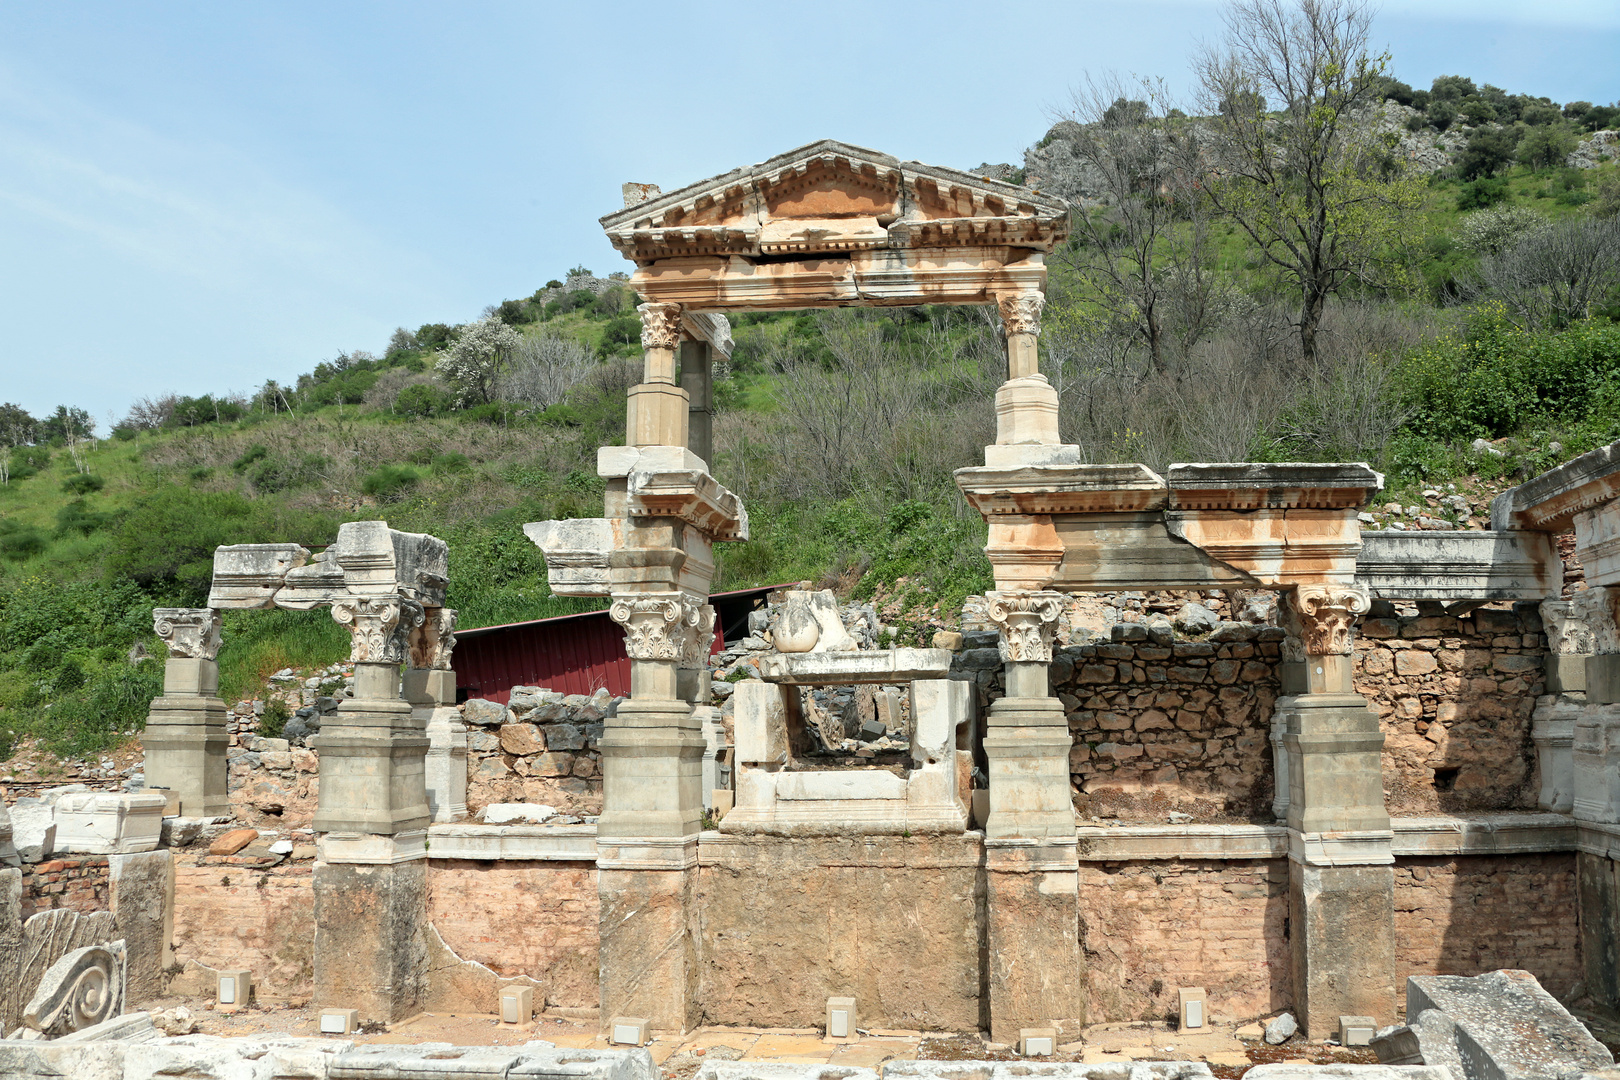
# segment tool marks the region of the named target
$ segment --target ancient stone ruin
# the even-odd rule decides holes
[[[1501,496],[1487,532],[1361,532],[1383,478],[1363,463],[1103,465],[1059,441],[1058,396],[1036,364],[1047,255],[1067,235],[1064,203],[1017,186],[826,140],[671,192],[627,184],[625,208],[601,219],[642,297],[644,376],[629,392],[627,445],[601,447],[602,517],[527,524],[557,595],[603,597],[632,665],[627,699],[517,687],[508,701],[458,700],[445,542],[373,522],[348,523],[325,553],[274,542],[219,548],[209,608],[153,612],[170,655],[144,739],[146,792],[64,793],[19,802],[1,822],[0,905],[5,1027],[47,1037],[117,1019],[165,989],[225,980],[386,1024],[429,1010],[495,1013],[504,988],[601,1026],[683,1032],[707,1025],[831,1029],[833,1011],[865,1029],[971,1032],[1047,1055],[1099,1022],[1288,1015],[1310,1041],[1362,1032],[1401,1062],[1444,1069],[1447,1055],[1485,1054],[1500,1071],[1377,1075],[1515,1075],[1524,1047],[1490,1025],[1491,1008],[1531,1010],[1583,1069],[1612,1063],[1553,995],[1620,1009],[1620,627],[1620,443],[1582,456]],[[974,601],[977,624],[925,648],[890,647],[822,592],[788,589],[738,647],[715,646],[714,545],[748,539],[747,508],[711,473],[712,360],[730,349],[728,314],[741,311],[922,304],[995,304],[1006,332],[1006,378],[994,398],[996,441],[956,482],[986,521],[994,589]],[[235,733],[217,689],[221,610],[325,607],[351,634],[352,681],[302,746]],[[257,850],[258,832],[233,828],[239,777],[298,751],[314,776],[309,849]],[[432,1069],[351,1046],[303,1076],[560,1075],[567,1062],[542,1048]],[[600,806],[559,808],[528,796],[560,777],[599,785]],[[567,1074],[651,1075],[646,1051],[603,1051]],[[907,1062],[884,1066],[893,1076],[985,1076],[1007,1065]],[[1160,619],[1143,598],[1172,592],[1223,597],[1225,619],[1199,603]],[[1585,585],[1569,594],[1554,537],[1570,529]],[[89,912],[45,907],[40,890],[77,883]],[[1130,1076],[1209,1076],[1204,1066],[1165,1061]],[[46,1075],[48,1038],[30,1038],[28,1075]],[[872,711],[849,727],[826,719],[834,701]],[[251,908],[253,932],[221,935],[214,924]],[[705,1077],[775,1076],[706,1063]],[[1054,1063],[1039,1075],[1093,1075]]]

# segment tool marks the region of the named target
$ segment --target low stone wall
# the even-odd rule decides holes
[[[1400,986],[1410,975],[1447,974],[1471,975],[1500,968],[1530,970],[1554,996],[1564,996],[1582,977],[1575,855],[1570,853],[1399,859],[1395,872],[1396,967]]]
[[[1387,807],[1395,814],[1536,807],[1535,750],[1529,735],[1536,697],[1542,693],[1545,638],[1535,605],[1522,605],[1512,610],[1480,609],[1462,617],[1443,615],[1399,616],[1387,614],[1363,619],[1356,645],[1356,687],[1380,718],[1385,737],[1384,774]]]
[[[855,996],[860,1003],[862,1026],[966,1032],[980,1028],[984,901],[981,842],[976,834],[965,837],[865,837],[845,839],[706,838],[700,846],[699,901],[701,913],[700,990],[703,1023],[757,1026],[820,1027],[828,996]]]
[[[252,969],[256,994],[263,999],[306,1003],[313,994],[313,950],[314,924],[313,861],[299,860],[261,866],[255,858],[207,856],[205,847],[192,852],[176,852],[173,946],[175,964],[183,966],[189,962],[214,970],[240,968]],[[200,983],[190,991],[211,994],[210,984]]]
[[[87,855],[66,855],[32,865],[23,864],[21,916],[24,920],[38,912],[56,909],[65,909],[85,913],[108,910],[110,883],[109,859],[105,856]]]
[[[620,701],[601,690],[595,696],[565,695],[536,687],[513,687],[508,705],[474,698],[462,704],[463,717],[468,727],[468,807],[474,814],[490,803],[528,802],[549,805],[563,812],[581,815],[600,814],[602,801],[600,754],[597,745],[605,727],[603,723]]]
[[[1292,1005],[1288,938],[1288,867],[1285,859],[1231,861],[1160,860],[1124,863],[1081,863],[1079,880],[1082,940],[1088,964],[1088,1023],[1166,1018],[1177,1015],[1176,987],[1197,986],[1207,990],[1212,1014],[1240,1018],[1260,1016]]]
[[[431,859],[429,865],[427,904],[429,920],[443,941],[461,960],[482,963],[498,976],[513,978],[527,976],[540,984],[535,997],[549,1007],[594,1008],[598,1006],[598,916],[597,873],[594,863]]]

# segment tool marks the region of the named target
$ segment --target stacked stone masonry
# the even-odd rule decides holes
[[[75,855],[23,866],[21,918],[25,920],[37,912],[58,909],[66,909],[82,913],[108,910],[110,882],[108,858],[104,856]]]

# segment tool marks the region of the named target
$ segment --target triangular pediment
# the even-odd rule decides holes
[[[890,155],[832,140],[822,140],[643,201],[600,219],[615,247],[637,263],[683,256],[772,256],[938,246],[1012,245],[1047,251],[1066,231],[1066,204],[1022,187],[957,170],[896,159]]]

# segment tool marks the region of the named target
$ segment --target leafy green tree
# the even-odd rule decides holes
[[[1499,127],[1484,127],[1472,131],[1457,163],[1458,174],[1466,181],[1493,176],[1510,166],[1513,160],[1517,144],[1514,133],[1510,129]]]
[[[1549,125],[1532,128],[1518,144],[1516,155],[1520,162],[1534,169],[1555,167],[1562,164],[1575,147],[1575,138],[1563,125]]]
[[[521,335],[496,316],[491,315],[462,327],[437,365],[437,370],[456,390],[460,405],[490,403],[496,379],[506,363],[508,357],[521,341]]]
[[[35,442],[38,425],[32,416],[20,406],[14,403],[0,404],[0,484],[8,484],[10,479],[10,461],[12,453],[16,448]]]
[[[1234,0],[1224,11],[1224,42],[1201,51],[1194,62],[1216,143],[1212,157],[1218,168],[1207,187],[1210,202],[1249,236],[1267,262],[1299,296],[1297,328],[1304,360],[1313,365],[1317,357],[1317,334],[1328,299],[1352,282],[1373,288],[1404,288],[1409,282],[1409,221],[1421,206],[1422,184],[1404,173],[1389,155],[1395,135],[1379,136],[1355,114],[1376,103],[1376,88],[1388,59],[1368,52],[1371,11],[1357,0]],[[1217,105],[1244,100],[1247,95],[1277,101],[1280,112],[1233,108],[1221,115]]]

